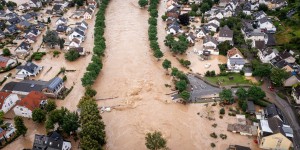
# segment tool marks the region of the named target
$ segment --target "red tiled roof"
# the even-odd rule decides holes
[[[36,91],[31,91],[26,97],[22,98],[20,102],[19,101],[18,105],[21,106],[25,107],[31,110],[32,112],[35,108],[39,108],[40,104],[42,100],[46,100],[47,98],[43,93]]]
[[[227,55],[229,58],[237,54],[238,54],[242,57],[244,56],[242,54],[237,48],[233,47],[232,49],[228,50]]]
[[[0,92],[0,108],[1,110],[4,103],[4,101],[10,94],[10,92]]]

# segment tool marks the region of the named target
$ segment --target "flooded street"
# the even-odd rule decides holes
[[[255,145],[252,138],[231,133],[226,131],[227,123],[234,123],[236,119],[227,115],[224,119],[219,119],[218,112],[220,108],[218,106],[212,107],[207,107],[202,104],[198,104],[184,105],[173,103],[170,96],[165,95],[172,92],[170,89],[165,87],[165,84],[171,84],[171,78],[165,75],[165,71],[161,66],[162,61],[157,62],[150,50],[147,36],[148,24],[148,13],[146,9],[140,9],[137,5],[137,0],[112,0],[108,6],[106,14],[106,27],[105,34],[107,46],[104,61],[104,66],[94,86],[98,93],[95,99],[115,98],[108,100],[101,100],[97,101],[99,106],[110,106],[114,108],[111,112],[102,114],[106,127],[107,140],[106,149],[110,150],[127,149],[137,150],[146,149],[145,142],[145,134],[156,130],[161,131],[163,135],[167,140],[167,146],[171,149],[187,149],[191,150],[202,149],[210,149],[210,142],[216,143],[216,149],[225,149],[230,144],[238,144],[250,147],[255,150]],[[227,140],[213,139],[208,135],[213,132],[219,134],[224,133],[228,135]],[[175,66],[179,66],[178,62],[167,50],[162,48],[166,58],[175,63]],[[205,116],[211,111],[216,121],[209,121]],[[217,123],[218,127],[214,128],[210,125]],[[159,42],[161,47],[163,42],[161,36]],[[159,29],[158,32],[166,32]],[[158,17],[158,24],[161,22]]]

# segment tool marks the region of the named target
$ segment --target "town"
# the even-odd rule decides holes
[[[95,149],[221,149],[235,150],[278,149],[283,150],[300,149],[300,59],[299,55],[300,23],[300,1],[294,0],[121,0],[1,0],[0,7],[0,90],[0,149],[55,149],[59,150],[80,149],[86,150]]]

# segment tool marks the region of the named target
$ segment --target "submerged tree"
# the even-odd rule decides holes
[[[147,133],[146,138],[145,136],[146,142],[145,144],[146,146],[149,150],[154,150],[165,149],[166,147],[167,141],[163,138],[161,133],[157,131],[153,132],[155,133]]]

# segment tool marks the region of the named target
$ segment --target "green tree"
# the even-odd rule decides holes
[[[232,104],[234,101],[233,94],[232,96],[232,91],[230,89],[226,89],[222,91],[219,93],[219,96],[222,102]]]
[[[175,41],[173,35],[169,34],[168,34],[165,39],[164,41],[165,45],[171,48],[172,43]]]
[[[171,61],[170,61],[166,59],[165,59],[162,64],[163,68],[167,70],[170,68],[171,68]]]
[[[94,97],[97,93],[97,91],[93,89],[92,88],[91,86],[87,86],[85,89],[85,96]]]
[[[177,90],[179,90],[179,92],[183,92],[185,89],[186,91],[187,85],[186,81],[182,80],[179,81],[177,81],[175,85]]]
[[[84,0],[73,0],[74,3],[78,5],[76,6],[83,6],[84,4]]]
[[[43,42],[50,47],[52,48],[56,47],[54,46],[59,44],[59,39],[58,35],[56,31],[52,31],[48,30],[46,33],[46,34],[43,38]]]
[[[80,148],[82,148],[84,150],[100,150],[100,147],[97,141],[93,139],[89,136],[83,136],[85,137],[81,138],[80,143]]]
[[[35,108],[37,109],[34,109],[32,113],[32,117],[33,121],[40,123],[41,123],[45,122],[46,118],[46,111],[43,110],[39,108]]]
[[[172,76],[176,76],[177,75],[179,71],[178,68],[173,67],[171,70],[171,74]]]
[[[275,68],[276,67],[272,68],[270,78],[272,82],[275,86],[281,86],[283,82],[288,76],[289,75],[286,71],[285,69]]]
[[[46,122],[46,129],[49,130],[54,129],[54,125],[57,124],[58,124],[59,128],[58,126],[59,129],[63,123],[63,118],[68,111],[67,109],[62,107],[61,109],[56,109],[50,112],[48,115]]]
[[[200,7],[201,12],[204,13],[210,9],[210,7],[208,3],[202,3]]]
[[[178,37],[180,39],[177,41],[174,40],[171,45],[171,50],[172,52],[177,54],[178,53],[183,54],[187,50],[189,43],[185,36],[181,35]]]
[[[23,135],[24,137],[27,131],[27,128],[24,124],[24,123],[23,119],[19,116],[15,116],[17,117],[14,117],[14,123],[17,130],[16,133],[19,135]]]
[[[16,3],[12,1],[8,1],[6,4],[7,7],[16,7],[18,5]]]
[[[158,58],[158,59],[164,56],[162,52],[159,50],[155,50],[153,56],[154,54],[154,57]]]
[[[148,23],[151,25],[157,26],[157,19],[155,17],[151,17],[148,19]]]
[[[227,55],[227,51],[233,48],[233,46],[229,44],[231,43],[229,41],[225,41],[223,42],[219,44],[218,44],[217,48],[219,49],[219,53],[222,55],[226,56]]]
[[[253,74],[253,76],[264,77],[269,77],[271,73],[271,66],[268,64],[261,64],[257,65],[254,69]]]
[[[262,11],[267,12],[268,10],[268,6],[265,4],[259,4],[258,11]]]
[[[148,5],[148,0],[139,0],[138,2],[139,6],[143,8],[147,5]]]
[[[253,100],[259,100],[263,99],[266,95],[264,91],[259,87],[255,86],[253,86],[249,88],[248,91],[248,97]]]
[[[9,49],[8,48],[4,48],[3,51],[3,56],[11,56],[11,53]]]
[[[147,133],[146,138],[145,136],[146,144],[145,142],[146,147],[150,150],[154,150],[165,149],[166,147],[167,141],[163,138],[161,133],[157,131],[153,132],[155,133]]]
[[[180,93],[180,97],[185,101],[187,102],[188,101],[190,97],[190,93],[188,91],[184,90],[184,91]]]
[[[63,49],[64,47],[65,40],[62,38],[61,39],[60,37],[59,42],[60,49]]]
[[[80,56],[79,52],[73,49],[69,50],[66,54],[65,52],[65,58],[69,61],[73,61],[77,60]]]
[[[46,112],[50,112],[56,109],[57,106],[54,100],[48,100],[46,106],[45,104],[45,108]]]
[[[4,122],[4,119],[3,121],[4,117],[4,112],[2,111],[0,111],[0,124],[1,126]]]
[[[240,87],[240,89],[239,87],[236,93],[236,97],[237,96],[239,100],[246,100],[248,96],[248,94],[246,90],[244,88]]]
[[[65,112],[67,113],[63,116],[63,120],[62,127],[63,131],[69,135],[70,135],[71,132],[75,132],[78,128],[80,126],[79,121],[79,117],[77,113],[73,112]]]

